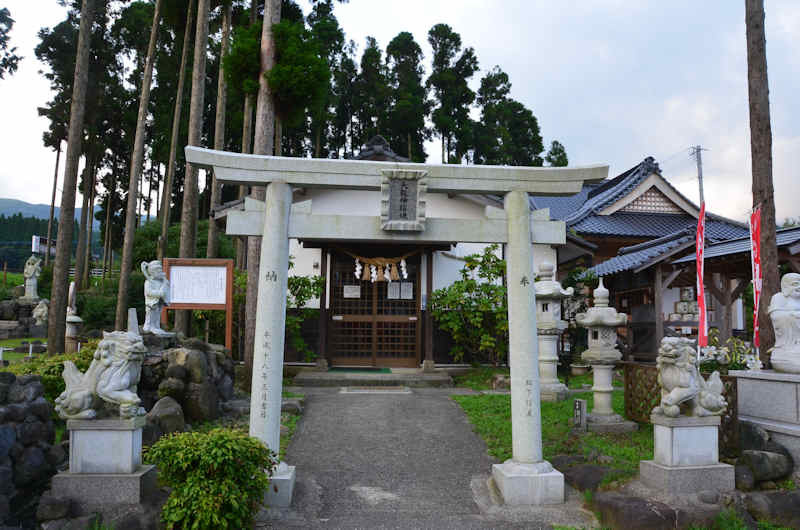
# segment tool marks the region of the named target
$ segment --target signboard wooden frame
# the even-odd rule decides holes
[[[210,303],[172,303],[163,309],[161,318],[163,323],[167,323],[167,310],[181,310],[185,309],[192,310],[224,310],[226,314],[225,346],[228,351],[232,353],[232,328],[233,306],[233,269],[234,263],[232,259],[210,259],[188,258],[163,258],[163,270],[169,280],[171,268],[176,266],[189,267],[226,267],[226,286],[225,303],[220,304]]]

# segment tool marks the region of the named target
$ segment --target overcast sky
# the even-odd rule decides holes
[[[702,144],[706,202],[710,211],[744,221],[752,203],[748,110],[744,2],[740,0],[693,1],[595,0],[554,1],[514,0],[352,0],[335,8],[337,16],[348,37],[359,45],[359,58],[367,35],[376,37],[382,50],[399,31],[411,31],[430,61],[427,31],[436,23],[445,22],[461,35],[464,46],[474,46],[481,70],[474,83],[496,64],[508,73],[512,84],[511,96],[525,104],[537,116],[546,145],[556,138],[566,146],[571,164],[608,163],[611,177],[654,155],[665,177],[695,202],[698,196],[695,162],[688,157],[690,145]],[[48,82],[37,73],[43,66],[34,59],[38,28],[56,25],[66,13],[54,0],[5,0],[15,22],[10,41],[25,58],[16,74],[0,81],[3,125],[0,129],[0,196],[49,204],[55,153],[42,146],[41,136],[47,125],[35,110],[50,98]],[[800,158],[800,75],[800,3],[795,0],[766,0],[767,53],[772,117],[774,185],[778,220],[800,215],[798,162]],[[438,162],[439,144],[428,145],[429,161]]]

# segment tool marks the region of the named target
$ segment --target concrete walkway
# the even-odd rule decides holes
[[[259,522],[258,527],[385,528],[548,528],[543,522],[510,523],[482,514],[475,500],[471,483],[488,477],[492,463],[483,441],[475,434],[461,408],[449,398],[455,389],[413,389],[409,394],[339,393],[338,389],[306,389],[306,408],[287,453],[287,462],[297,466],[298,481],[291,511],[280,520]]]

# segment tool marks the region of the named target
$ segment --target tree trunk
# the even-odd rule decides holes
[[[94,161],[87,156],[83,174],[83,180],[84,184],[82,194],[82,205],[78,236],[78,244],[76,250],[74,280],[76,284],[76,290],[81,290],[83,287],[83,277],[86,241],[86,225],[88,210],[89,188]]]
[[[152,202],[153,181],[154,173],[154,163],[151,158],[151,165],[148,178],[148,191],[147,198],[145,202],[146,208],[146,219],[145,223],[149,223],[151,215],[150,211]]]
[[[230,28],[232,13],[232,5],[229,1],[224,10],[222,33],[222,41],[220,51],[220,64],[219,68],[215,122],[214,145],[214,150],[223,150],[226,118],[227,86],[224,76],[224,69],[223,62],[228,52]],[[213,210],[219,203],[221,195],[221,188],[212,172],[207,172],[212,174],[209,223],[206,258],[216,258],[218,254],[218,225],[215,219]]]
[[[196,4],[196,0],[190,0],[187,16],[182,48],[181,62],[173,116],[169,157],[162,196],[161,215],[161,234],[159,238],[157,253],[157,259],[162,260],[166,255],[167,241],[170,218],[171,199],[176,162],[176,154],[179,137],[185,79],[192,24]]]
[[[116,183],[112,176],[111,190],[107,190],[106,210],[104,244],[103,276],[105,281],[107,269],[108,271],[111,267],[111,262],[109,257],[110,245],[111,247],[110,238],[111,231],[110,228],[111,212],[113,205],[113,196]]]
[[[763,361],[768,365],[769,351],[774,345],[775,339],[774,331],[767,311],[770,299],[779,289],[779,267],[777,254],[775,212],[772,173],[772,146],[764,22],[765,18],[763,0],[745,0],[749,107],[750,123],[753,207],[761,206],[761,249],[762,289],[759,316],[760,338],[760,354]]]
[[[92,171],[92,177],[91,186],[88,204],[89,206],[89,212],[87,220],[86,233],[86,241],[84,263],[82,284],[85,288],[89,288],[91,285],[90,281],[91,257],[91,251],[93,231],[94,214],[93,210],[94,208],[96,177],[97,172],[96,169]]]
[[[89,49],[94,11],[94,0],[84,0],[81,9],[80,24],[70,108],[70,118],[63,188],[60,211],[59,224],[62,228],[58,238],[48,319],[48,353],[53,354],[63,352],[65,340],[65,326],[68,280],[72,241],[72,234],[78,167],[81,150],[89,60]]]
[[[54,215],[54,208],[57,185],[58,170],[59,166],[61,150],[61,140],[59,140],[57,147],[57,155],[53,181],[53,188],[52,193],[47,235],[47,246],[45,260],[45,267],[49,265],[52,242],[52,231]]]
[[[160,161],[156,165],[155,174],[156,180],[155,178],[156,186],[156,202],[155,200],[156,210],[155,216],[157,220],[160,215],[160,209],[161,203],[160,201],[161,183],[162,180],[160,170]]]
[[[412,161],[412,156],[411,137],[411,132],[407,133],[407,139],[408,157],[409,161]]]
[[[188,146],[200,146],[202,137],[205,80],[206,76],[206,57],[207,53],[209,0],[198,0],[192,79],[188,136]],[[184,188],[181,218],[181,229],[179,251],[179,257],[184,258],[195,257],[196,247],[198,208],[198,168],[187,162],[185,172]],[[176,311],[175,328],[177,332],[183,332],[187,337],[190,333],[190,323],[191,311],[187,310]]]
[[[259,80],[253,153],[263,155],[271,155],[274,149],[275,119],[274,101],[265,74],[275,65],[275,53],[272,30],[272,25],[280,22],[281,0],[266,0],[264,11],[264,19],[262,29],[260,54],[261,66]],[[255,325],[258,290],[258,279],[260,260],[261,237],[248,237],[247,264],[247,280],[245,320],[245,374],[244,381],[249,382],[251,378],[253,362]],[[253,187],[251,195],[256,200],[265,200],[265,187]]]
[[[136,208],[136,197],[132,195],[132,190],[136,190],[141,180],[144,154],[145,129],[149,103],[154,57],[160,19],[162,0],[157,0],[155,7],[143,77],[137,118],[137,122],[129,178],[129,189],[122,257],[118,287],[115,323],[115,330],[124,330],[127,323],[128,293],[133,257],[133,242],[135,230],[139,225],[134,208]]]

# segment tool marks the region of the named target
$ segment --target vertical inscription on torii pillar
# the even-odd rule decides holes
[[[425,231],[425,195],[427,188],[427,171],[407,170],[382,170],[383,179],[381,186],[381,229],[389,231]]]

